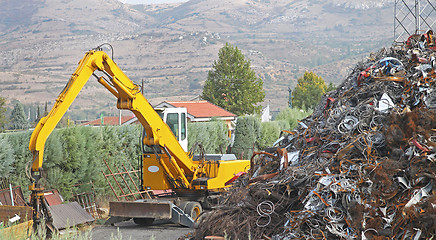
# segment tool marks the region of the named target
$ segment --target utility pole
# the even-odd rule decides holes
[[[394,42],[397,43],[406,42],[409,36],[416,34],[422,34],[422,32],[436,27],[436,2],[433,0],[395,0],[394,13]]]

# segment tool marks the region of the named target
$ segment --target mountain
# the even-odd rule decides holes
[[[145,5],[156,4],[173,3],[186,2],[189,0],[119,0],[123,3],[132,4],[143,4]]]
[[[393,39],[393,1],[351,0],[296,0],[292,1],[278,0],[227,0],[223,1],[205,0],[192,0],[187,2],[147,5],[132,5],[113,0],[23,0],[19,1],[3,0],[0,18],[0,94],[11,100],[16,99],[26,104],[43,104],[47,101],[52,105],[86,51],[106,42],[112,44],[114,60],[136,84],[144,83],[144,94],[154,104],[164,100],[186,100],[201,94],[203,84],[220,48],[227,42],[237,46],[251,62],[253,68],[264,81],[266,96],[265,106],[268,102],[274,111],[286,107],[289,87],[294,87],[297,79],[307,70],[314,71],[328,82],[332,82],[337,85],[341,82],[351,66],[371,52],[390,45]],[[115,99],[103,88],[92,77],[69,110],[73,118],[95,118],[102,111],[111,114],[117,113]]]

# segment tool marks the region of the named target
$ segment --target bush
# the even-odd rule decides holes
[[[264,149],[268,147],[271,147],[274,142],[279,138],[280,132],[283,129],[280,129],[279,123],[275,121],[270,121],[272,122],[262,122],[261,125],[260,132],[260,136],[257,141],[256,144],[259,150],[260,149]]]
[[[290,127],[290,122],[286,120],[275,120],[277,121],[273,121],[276,122],[278,124],[280,131],[284,130],[288,130],[292,129]]]
[[[211,121],[213,122],[208,122],[188,123],[188,147],[190,150],[195,143],[199,143],[203,145],[205,152],[211,154],[215,153],[216,154],[225,153],[227,147],[230,143],[230,139],[228,136],[228,129],[225,122],[219,121]]]
[[[1,177],[9,175],[12,172],[13,168],[13,164],[15,160],[13,153],[12,147],[4,136],[0,135],[0,175]]]
[[[113,170],[118,171],[113,167],[123,164],[127,167],[131,164],[138,169],[138,159],[141,153],[139,137],[143,127],[137,125],[130,125],[128,126],[108,126],[99,128],[78,126],[69,128],[59,129],[55,129],[48,138],[45,145],[43,169],[44,167],[43,178],[39,181],[48,189],[53,188],[58,189],[64,198],[68,200],[71,196],[72,189],[74,184],[93,182],[96,188],[98,194],[104,196],[112,193],[108,185],[101,172],[103,170],[107,173],[107,169],[103,161],[104,158]],[[17,185],[21,185],[25,195],[29,194],[27,187],[30,183],[25,174],[26,164],[32,159],[32,155],[28,148],[28,144],[30,139],[31,131],[11,133],[0,135],[0,156],[10,156],[11,152],[15,159],[8,173],[0,175],[9,178],[11,182]],[[2,167],[11,165],[3,164]],[[7,146],[11,146],[10,150]],[[5,162],[1,158],[0,161]]]
[[[288,122],[289,124],[289,129],[291,130],[295,128],[298,124],[298,120],[299,120],[303,119],[313,113],[312,112],[310,109],[309,111],[303,110],[296,108],[286,108],[278,113],[275,120],[283,120]]]
[[[7,143],[11,146],[12,154],[14,158],[13,167],[12,171],[7,174],[3,176],[9,179],[10,182],[16,185],[21,185],[23,191],[26,195],[29,194],[27,187],[30,183],[25,173],[27,163],[32,159],[32,155],[28,148],[28,144],[31,136],[31,131],[24,131],[20,132],[15,132],[2,134],[2,137],[7,140]],[[0,149],[1,153],[5,149]]]

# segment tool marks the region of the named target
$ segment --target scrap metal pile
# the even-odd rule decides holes
[[[371,55],[367,60],[356,65],[352,72],[336,90],[326,95],[312,115],[301,121],[298,127],[282,136],[271,148],[253,155],[251,172],[238,179],[217,209],[204,216],[195,234],[195,240],[211,235],[226,236],[230,239],[432,239],[436,234],[436,53],[427,48],[408,49],[401,47],[393,47]]]

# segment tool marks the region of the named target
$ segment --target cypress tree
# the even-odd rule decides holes
[[[2,132],[4,130],[6,122],[6,98],[0,97],[0,132]]]
[[[37,106],[36,118],[35,121],[35,125],[39,122],[41,118],[42,118],[39,103]]]
[[[19,102],[18,101],[15,105],[13,110],[11,114],[11,122],[10,129],[14,129],[12,130],[19,129],[27,129],[28,127],[28,123],[24,110],[23,105]]]
[[[260,135],[260,120],[252,116],[244,116],[239,118],[238,116],[235,131],[235,138],[234,143],[232,147],[232,153],[236,154],[238,158],[243,151],[243,157],[244,159],[248,159],[252,154],[255,149],[256,142]]]
[[[48,102],[45,102],[45,105],[44,112],[43,116],[47,116],[49,112],[48,111]]]

